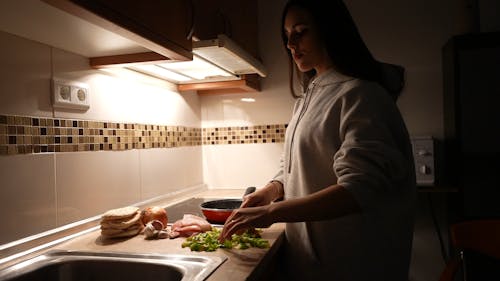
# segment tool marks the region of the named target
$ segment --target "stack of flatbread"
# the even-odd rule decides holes
[[[100,224],[101,224],[101,235],[106,238],[120,238],[134,236],[141,232],[143,226],[141,220],[140,221],[141,216],[139,208],[131,206],[128,207],[120,208],[107,211],[102,216]]]

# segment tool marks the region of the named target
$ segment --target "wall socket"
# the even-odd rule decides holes
[[[88,110],[90,107],[90,89],[88,85],[84,83],[53,78],[52,81],[52,103],[54,108],[63,109]]]

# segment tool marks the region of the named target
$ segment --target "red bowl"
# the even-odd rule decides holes
[[[239,208],[242,202],[242,199],[223,199],[221,200],[216,200],[204,202],[200,206],[203,214],[208,221],[212,223],[217,223],[224,224],[227,219],[231,214],[234,210]]]

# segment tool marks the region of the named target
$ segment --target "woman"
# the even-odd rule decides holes
[[[411,147],[407,130],[395,103],[401,87],[388,84],[383,69],[366,48],[346,7],[340,0],[291,0],[286,5],[282,16],[283,41],[295,69],[304,85],[305,93],[298,98],[286,132],[284,156],[281,169],[271,182],[245,198],[241,208],[233,213],[224,227],[220,239],[224,240],[237,231],[251,227],[267,227],[276,222],[286,222],[286,261],[288,278],[299,280],[369,280],[398,281],[407,280],[412,241],[415,192],[415,178]]]

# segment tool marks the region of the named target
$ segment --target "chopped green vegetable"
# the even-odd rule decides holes
[[[226,240],[221,244],[218,240],[221,230],[217,228],[212,228],[211,230],[206,232],[197,234],[186,239],[186,241],[182,243],[182,248],[189,247],[193,251],[205,251],[209,252],[214,251],[219,248],[223,248],[230,249],[234,248],[239,249],[247,249],[251,247],[264,248],[268,248],[270,243],[266,240],[261,238],[260,231],[256,230],[246,230],[242,235],[234,234],[231,236],[231,240]]]

